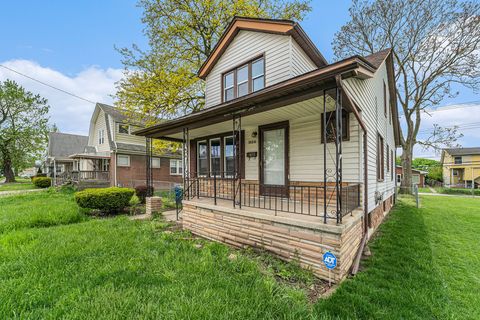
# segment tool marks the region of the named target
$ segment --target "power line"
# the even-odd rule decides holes
[[[460,131],[461,130],[475,129],[480,128],[480,122],[472,122],[474,123],[469,123],[457,125],[450,126],[444,127],[441,128],[448,129],[454,129],[456,126],[456,129]],[[435,128],[431,128],[429,129],[425,129],[419,130],[419,133],[429,133]]]
[[[0,64],[0,67],[2,67],[10,71],[20,75],[29,79],[37,82],[41,84],[69,95],[81,100],[85,101],[89,103],[96,104],[96,102],[94,102],[85,98],[84,98],[72,93],[49,84],[22,73],[4,65]]]
[[[470,101],[472,102],[467,102],[456,104],[454,104],[442,107],[432,110],[428,110],[422,109],[421,112],[429,114],[439,112],[466,108],[479,107],[480,109],[480,101]],[[403,117],[405,116],[403,113],[398,116]]]

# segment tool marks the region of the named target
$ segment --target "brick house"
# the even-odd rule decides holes
[[[389,49],[365,57],[355,56],[330,64],[324,58],[299,25],[293,21],[235,17],[231,22],[197,74],[206,84],[205,109],[155,126],[139,130],[135,134],[154,139],[182,142],[184,159],[187,166],[183,176],[184,195],[182,216],[184,228],[200,236],[239,247],[252,246],[266,249],[286,260],[298,260],[302,266],[312,269],[319,277],[327,278],[329,273],[322,262],[322,255],[330,250],[338,257],[338,266],[332,273],[334,281],[341,281],[351,271],[356,272],[363,247],[393,205],[395,197],[395,151],[399,143],[399,125],[395,95],[393,58]]]
[[[419,187],[425,187],[425,177],[427,173],[427,172],[415,169],[412,168],[412,183],[413,185],[417,185]],[[400,186],[403,179],[403,167],[401,166],[396,166],[396,177],[397,185]]]
[[[146,138],[133,135],[132,132],[141,128],[142,124],[134,124],[128,123],[126,117],[112,106],[97,103],[91,118],[88,138],[85,136],[85,145],[75,148],[76,152],[69,152],[66,157],[70,164],[64,172],[58,173],[55,180],[58,184],[71,179],[81,184],[96,186],[117,186],[134,187],[138,185],[145,185],[147,181],[146,170],[147,165]],[[153,154],[151,158],[152,177],[154,188],[159,189],[169,189],[182,182],[182,161],[179,153],[172,153],[168,154]],[[71,150],[64,145],[62,148]]]

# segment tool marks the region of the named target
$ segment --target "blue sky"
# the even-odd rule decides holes
[[[0,21],[0,34],[2,41],[0,52],[0,63],[56,86],[92,100],[111,103],[115,88],[114,84],[121,76],[122,66],[119,55],[114,48],[128,46],[133,43],[146,46],[146,39],[142,36],[141,9],[136,7],[135,1],[117,0],[50,1],[18,1],[2,2],[3,17]],[[86,134],[93,106],[45,87],[0,68],[0,79],[13,78],[30,90],[41,94],[48,98],[52,107],[51,118],[63,132]],[[313,0],[313,10],[301,24],[304,29],[329,62],[334,60],[331,44],[334,34],[348,19],[348,8],[351,1],[329,1]],[[437,112],[433,118],[425,121],[425,130],[435,122],[437,115],[443,114],[440,121],[456,124],[479,122],[480,106],[470,108],[450,109],[444,112]],[[458,87],[461,94],[454,99],[445,99],[443,105],[452,105],[476,101],[480,105],[480,98],[470,90]],[[480,136],[480,130],[465,130],[466,137],[460,142],[467,146],[474,145]],[[433,156],[432,151],[420,152],[428,156]],[[455,122],[449,121],[455,117]]]

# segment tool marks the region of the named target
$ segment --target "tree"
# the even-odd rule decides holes
[[[26,90],[15,82],[10,80],[0,82],[0,164],[7,182],[15,182],[15,176],[13,168],[19,170],[27,166],[44,150],[48,128],[48,115],[49,107],[47,104],[47,100]]]
[[[309,0],[245,0],[239,1],[217,0],[210,1],[194,0],[140,0],[138,5],[144,9],[142,21],[145,25],[144,33],[148,40],[149,48],[145,51],[134,45],[130,48],[119,49],[125,69],[124,78],[117,84],[116,105],[132,120],[143,120],[149,125],[157,124],[158,119],[166,119],[203,109],[205,95],[203,82],[197,76],[197,71],[210,54],[226,26],[235,15],[244,16],[290,19],[301,20],[304,14],[310,10]]]
[[[336,34],[333,43],[336,56],[340,58],[355,54],[366,55],[387,48],[391,48],[395,65],[395,75],[397,91],[397,101],[402,110],[406,127],[405,133],[400,131],[402,151],[402,164],[405,176],[403,186],[411,186],[411,171],[413,148],[417,143],[427,148],[438,148],[455,145],[460,135],[457,128],[443,128],[436,123],[430,137],[424,140],[417,139],[422,117],[429,113],[425,110],[436,107],[446,96],[453,97],[459,93],[453,90],[453,84],[460,84],[477,91],[480,80],[480,3],[473,1],[441,0],[374,0],[370,1],[354,0],[350,10],[351,19]]]

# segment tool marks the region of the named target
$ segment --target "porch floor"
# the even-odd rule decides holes
[[[255,207],[251,207],[242,205],[241,210],[238,204],[233,208],[232,200],[217,199],[217,203],[215,206],[213,198],[201,197],[183,201],[183,202],[208,209],[221,211],[264,219],[305,227],[322,228],[329,226],[342,229],[360,218],[358,217],[363,215],[363,210],[360,208],[354,210],[349,214],[343,217],[341,223],[337,224],[336,219],[332,218],[327,218],[327,223],[324,223],[323,210],[323,205],[319,205],[318,211],[318,215],[316,215],[316,207],[311,205],[310,214],[304,214],[274,210],[274,206],[272,204],[272,209],[264,209],[262,203],[261,208]],[[336,208],[332,206],[327,206],[327,211],[332,212]],[[305,204],[304,206],[304,212],[309,212]],[[277,206],[280,210],[280,205],[278,202]],[[269,208],[268,203],[265,208]]]

